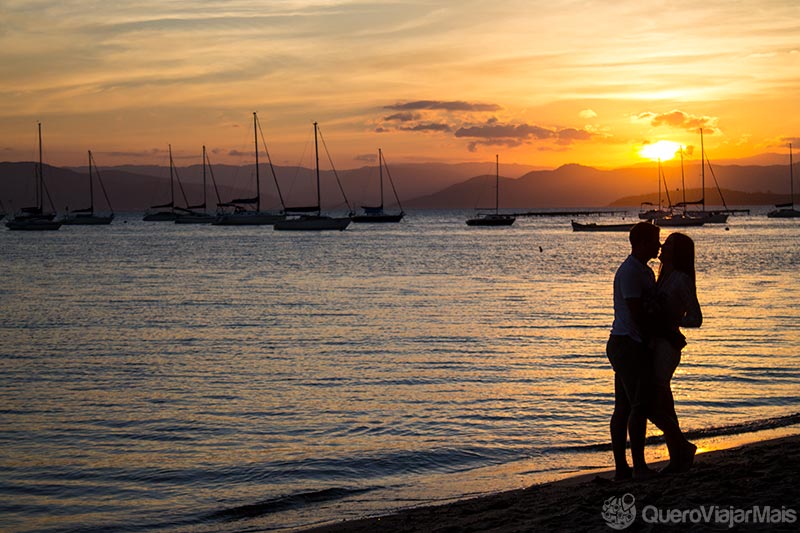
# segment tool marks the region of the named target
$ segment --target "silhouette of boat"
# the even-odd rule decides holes
[[[89,176],[88,180],[89,184],[89,192],[90,204],[88,208],[75,210],[67,213],[63,220],[64,225],[107,225],[111,223],[114,217],[113,209],[101,178],[99,170],[97,170],[91,151],[88,151],[89,169]],[[100,186],[110,211],[109,215],[101,215],[95,214],[94,208],[93,167],[93,163]]]
[[[571,221],[573,231],[578,232],[604,232],[621,231],[619,232],[629,231],[636,224],[632,223],[622,223],[614,224],[580,223]]]
[[[207,204],[207,188],[206,169],[208,168],[211,174],[212,181],[219,204],[219,195],[211,166],[208,161],[205,144],[202,148],[203,194],[203,200],[201,204],[191,206],[187,206],[187,210],[180,210],[175,221],[176,224],[212,224],[218,217],[206,212]]]
[[[285,231],[306,231],[343,230],[347,228],[351,221],[352,214],[346,217],[333,217],[322,215],[321,210],[320,183],[319,154],[318,147],[318,125],[315,121],[314,126],[315,154],[315,166],[317,203],[313,206],[301,207],[286,207],[286,213],[297,213],[298,216],[274,223],[274,230]],[[341,182],[339,185],[344,197],[344,192],[341,188]],[[304,213],[317,213],[309,215]]]
[[[800,217],[800,212],[794,208],[794,198],[793,175],[792,146],[790,142],[789,147],[789,164],[790,198],[790,202],[781,204],[775,204],[776,209],[766,214],[770,218],[796,218]]]
[[[509,214],[503,214],[499,213],[499,155],[496,155],[496,169],[495,192],[495,208],[494,213],[479,213],[465,222],[469,226],[510,226],[515,222],[516,216]]]
[[[658,199],[659,205],[657,209],[653,211],[654,215],[648,221],[661,227],[677,227],[700,226],[704,225],[705,221],[699,218],[694,218],[687,215],[685,205],[680,212],[673,205],[669,195],[669,191],[663,171],[660,158],[657,168],[659,179],[659,194]],[[663,208],[661,202],[661,183],[663,181],[668,207],[668,209]],[[640,218],[644,215],[640,212],[639,216]]]
[[[261,210],[260,176],[258,154],[258,136],[260,128],[256,112],[253,112],[254,130],[256,196],[251,198],[241,198],[218,204],[218,209],[233,208],[232,212],[220,212],[212,225],[238,226],[245,225],[270,225],[286,219],[285,208],[277,178],[264,141],[264,145],[270,168],[284,212],[275,213]]]
[[[6,222],[6,226],[11,230],[26,231],[50,231],[60,229],[62,222],[55,220],[56,214],[45,185],[43,173],[42,138],[41,123],[38,123],[38,136],[39,158],[38,164],[36,167],[36,181],[35,186],[36,206],[24,207],[16,214],[14,218]],[[44,196],[47,194],[52,212],[44,212]]]
[[[403,218],[404,214],[403,210],[387,165],[380,149],[378,151],[379,182],[380,186],[380,205],[376,206],[361,206],[365,213],[352,216],[351,219],[354,223],[389,223],[398,222]],[[396,201],[400,210],[400,213],[386,213],[384,210],[384,196],[383,173],[384,167],[385,169]]]
[[[169,144],[169,159],[170,181],[170,202],[165,204],[152,206],[150,209],[167,209],[169,210],[151,212],[149,211],[143,216],[143,221],[156,222],[166,221],[173,222],[177,219],[180,211],[186,211],[186,208],[179,208],[175,206],[174,182],[177,181],[185,202],[188,205],[182,185],[175,169],[171,148]]]
[[[696,219],[701,219],[705,223],[726,223],[729,216],[725,203],[724,198],[715,177],[714,178],[718,193],[726,209],[722,211],[716,210],[705,211],[705,168],[707,162],[713,174],[713,170],[704,152],[704,148],[703,129],[699,129],[701,140],[701,197],[698,201],[688,202],[685,199],[685,183],[683,187],[684,195],[684,201],[675,205],[683,209],[683,213],[688,217]],[[701,211],[694,211],[686,209],[688,205],[701,205]],[[683,151],[681,148],[681,173],[683,182]]]

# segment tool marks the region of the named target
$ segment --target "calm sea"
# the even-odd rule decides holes
[[[522,486],[569,472],[611,465],[607,428],[613,402],[612,375],[604,351],[612,316],[611,281],[616,268],[629,252],[626,233],[572,233],[568,218],[520,218],[512,228],[467,228],[467,212],[413,212],[399,225],[352,225],[346,232],[303,234],[274,232],[270,227],[240,228],[147,223],[123,214],[109,227],[66,227],[51,233],[0,232],[0,530],[9,531],[257,531],[297,527]],[[683,426],[697,439],[778,427],[797,427],[800,402],[800,221],[768,219],[759,210],[731,218],[728,224],[686,230],[697,242],[698,286],[706,321],[701,329],[687,331],[688,345],[673,386]]]

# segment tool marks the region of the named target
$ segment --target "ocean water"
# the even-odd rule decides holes
[[[611,466],[607,425],[613,405],[613,376],[604,352],[612,317],[611,284],[615,269],[629,252],[626,233],[572,233],[568,217],[521,217],[512,228],[467,228],[468,212],[413,212],[399,225],[353,225],[345,232],[301,234],[276,232],[269,227],[240,228],[146,223],[137,215],[122,215],[109,227],[66,227],[51,233],[0,232],[0,529],[7,531],[257,531],[289,529],[524,486],[570,472]],[[687,331],[688,345],[673,384],[681,423],[696,439],[800,424],[800,221],[767,219],[761,209],[731,218],[727,224],[685,229],[696,241],[699,295],[705,318],[703,328]]]

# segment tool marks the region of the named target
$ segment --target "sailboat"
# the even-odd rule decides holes
[[[23,207],[17,215],[11,220],[7,221],[6,226],[11,230],[36,231],[41,231],[58,230],[62,225],[61,221],[54,220],[55,216],[55,210],[52,205],[52,201],[50,201],[52,212],[44,212],[44,197],[46,193],[49,198],[44,181],[43,172],[41,123],[38,123],[39,162],[36,168],[36,182],[35,186],[36,196],[36,205],[29,207]]]
[[[177,209],[175,205],[174,184],[176,176],[171,148],[169,144],[169,158],[170,180],[170,202],[165,204],[152,206],[150,209],[169,209],[165,210],[152,212],[148,211],[143,217],[143,221],[175,221],[178,216]],[[178,183],[183,194],[184,198],[184,202],[188,205],[182,185],[178,177]]]
[[[380,206],[362,206],[364,213],[359,215],[352,216],[351,220],[356,223],[381,223],[398,222],[403,218],[404,214],[403,210],[387,165],[380,149],[378,151],[379,182],[380,186]],[[384,212],[384,203],[383,168],[386,167],[386,172],[399,208],[401,212],[393,214]]]
[[[701,199],[693,202],[683,202],[677,205],[684,208],[684,213],[689,217],[702,220],[706,223],[717,223],[721,224],[726,223],[729,215],[724,211],[706,211],[705,206],[705,171],[706,163],[710,166],[710,161],[708,161],[705,155],[704,148],[703,131],[701,127],[700,131],[701,143]],[[692,211],[685,209],[689,205],[701,205],[701,211]],[[721,191],[717,183],[717,189],[722,200],[723,204],[725,204]],[[683,175],[683,153],[681,149],[681,170]]]
[[[657,189],[658,191],[657,204],[653,204],[652,202],[643,202],[640,207],[640,211],[638,217],[642,220],[651,221],[672,215],[672,209],[663,207],[661,196],[661,184],[663,176],[660,158],[658,159],[658,170]],[[668,191],[666,191],[668,197]]]
[[[789,145],[789,159],[790,195],[790,202],[782,204],[775,204],[776,209],[769,212],[767,216],[770,218],[796,218],[800,217],[800,212],[794,208],[794,197],[793,174],[792,147],[791,142]]]
[[[220,213],[212,224],[233,226],[244,225],[271,225],[286,218],[285,212],[275,213],[261,210],[260,176],[258,154],[258,134],[260,129],[256,112],[253,113],[254,127],[255,161],[256,191],[256,196],[252,198],[245,198],[235,199],[226,203],[219,203],[218,208],[232,208],[234,211]],[[269,164],[282,206],[283,201],[280,189],[268,151],[266,152]],[[255,206],[255,209],[248,209],[248,206]]]
[[[474,217],[467,219],[466,224],[470,226],[511,226],[515,221],[515,216],[510,214],[503,214],[499,213],[499,155],[496,155],[495,206],[494,213],[479,213]]]
[[[216,220],[217,216],[206,212],[207,202],[207,190],[206,169],[208,168],[211,172],[212,181],[217,196],[218,204],[220,203],[219,193],[214,178],[210,163],[207,156],[205,144],[202,149],[203,191],[203,202],[197,205],[187,206],[186,210],[181,210],[174,222],[177,224],[208,224],[212,223]]]
[[[314,126],[315,154],[315,166],[316,184],[317,202],[315,206],[305,207],[286,208],[287,212],[299,213],[299,216],[274,223],[274,229],[284,231],[304,231],[343,230],[347,228],[351,221],[350,216],[344,217],[333,217],[321,215],[320,180],[319,158],[318,143],[318,125],[315,121]],[[313,213],[317,214],[306,215],[300,213]]]
[[[670,198],[665,176],[662,169],[661,161],[659,158],[658,163],[658,172],[660,180],[663,180],[668,205],[670,206],[665,215],[663,209],[653,218],[649,222],[662,227],[676,227],[701,226],[705,223],[703,220],[687,216],[685,206],[682,212],[678,212],[674,208]],[[659,205],[660,203],[660,187],[659,189]]]
[[[99,172],[96,167],[91,151],[88,151],[89,171],[89,189],[90,207],[68,212],[62,222],[67,225],[106,225],[110,224],[114,217],[113,209],[104,186]],[[110,211],[109,215],[97,215],[94,211],[94,203],[93,172],[92,174],[93,162],[96,171],[98,182],[100,185]]]

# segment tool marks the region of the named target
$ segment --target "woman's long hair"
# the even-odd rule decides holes
[[[691,279],[692,287],[696,289],[695,254],[695,246],[693,240],[685,234],[679,233],[672,233],[666,238],[674,243],[672,257],[674,269],[687,275]]]

